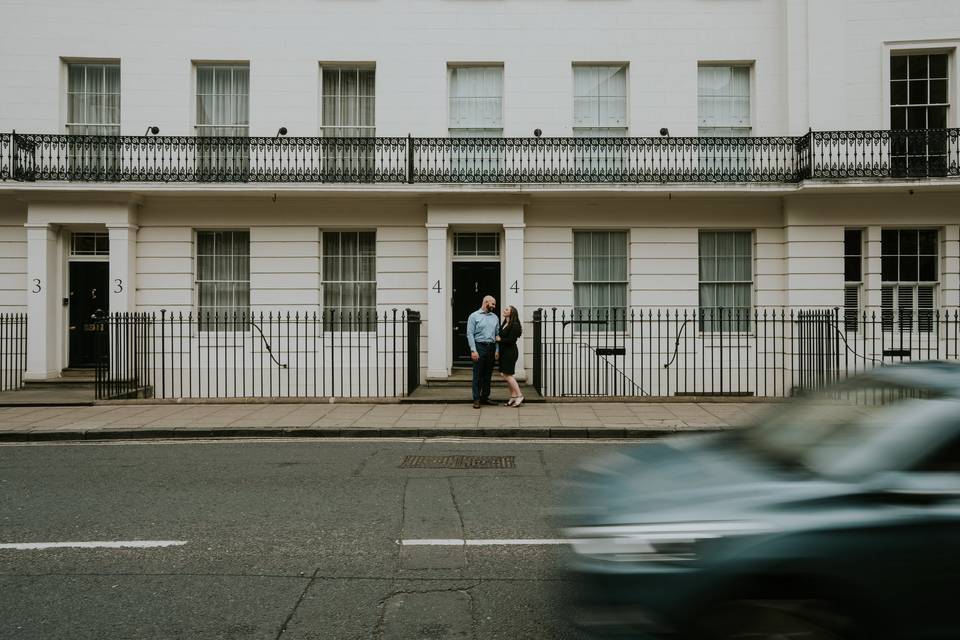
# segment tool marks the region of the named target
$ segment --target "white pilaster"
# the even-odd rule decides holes
[[[785,34],[784,43],[787,63],[786,86],[788,121],[788,131],[793,135],[803,135],[810,126],[809,101],[809,29],[808,0],[791,0],[782,4],[785,15]]]
[[[446,278],[448,261],[447,248],[448,225],[444,223],[427,223],[427,271],[428,279],[427,332],[427,377],[445,378],[449,375],[449,356],[451,329],[449,314],[451,296],[450,285]]]
[[[863,276],[866,295],[862,307],[870,314],[875,312],[879,314],[882,304],[881,239],[882,227],[875,225],[866,227],[865,259],[864,263],[865,267]]]
[[[136,310],[136,239],[138,226],[131,224],[107,224],[110,248],[109,271],[110,285],[109,308],[111,313],[121,313],[132,312]]]
[[[524,303],[525,294],[524,275],[524,223],[505,223],[504,228],[504,263],[505,275],[504,280],[506,287],[503,304],[514,307],[522,321],[526,323],[528,319]],[[516,367],[516,376],[521,379],[525,378],[523,339],[518,342],[519,357]],[[532,325],[527,325],[529,330]]]
[[[960,306],[960,225],[952,224],[945,226],[944,233],[943,252],[944,258],[943,263],[942,294],[942,306],[953,308]]]
[[[27,368],[24,378],[30,380],[41,380],[58,377],[60,373],[60,362],[61,344],[59,296],[60,292],[57,247],[57,227],[47,223],[27,223],[27,301],[28,321]]]

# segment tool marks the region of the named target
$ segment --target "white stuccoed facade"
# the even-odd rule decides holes
[[[575,62],[627,65],[626,135],[655,137],[663,126],[675,137],[698,134],[698,64],[744,64],[750,67],[750,127],[753,136],[796,136],[817,130],[890,129],[890,56],[899,51],[948,53],[948,127],[960,126],[960,3],[937,0],[476,0],[296,0],[231,2],[171,0],[159,4],[125,0],[0,2],[0,132],[65,133],[67,62],[119,61],[121,77],[121,135],[138,136],[155,124],[164,136],[193,136],[196,123],[196,63],[249,63],[249,135],[273,137],[282,125],[294,136],[321,136],[321,67],[334,65],[375,67],[376,136],[449,136],[449,66],[486,62],[503,67],[503,136],[573,136]],[[887,227],[938,230],[936,308],[960,307],[960,178],[886,179],[766,184],[385,185],[294,183],[140,183],[0,181],[0,311],[29,313],[28,378],[55,378],[70,362],[67,306],[71,233],[96,232],[109,234],[109,310],[187,312],[197,308],[196,230],[249,230],[249,297],[251,311],[315,311],[323,307],[322,233],[340,230],[376,232],[376,308],[412,309],[423,313],[422,375],[444,378],[453,364],[452,310],[453,263],[455,233],[498,233],[500,276],[501,304],[514,305],[528,322],[536,308],[572,309],[574,302],[574,233],[611,229],[627,233],[627,308],[697,308],[700,294],[699,235],[704,230],[751,231],[751,305],[757,308],[831,308],[844,306],[844,229],[861,229],[864,238],[862,309],[881,307],[881,231]],[[528,334],[517,372],[524,377],[531,347]]]

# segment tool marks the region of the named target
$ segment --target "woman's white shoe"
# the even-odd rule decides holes
[[[514,403],[512,406],[516,408],[521,406],[524,400],[523,396],[521,395],[516,398]]]

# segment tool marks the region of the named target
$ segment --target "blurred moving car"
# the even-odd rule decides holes
[[[572,542],[569,569],[575,579],[575,624],[589,638],[646,638],[811,640],[960,638],[960,617],[954,609],[960,602],[960,365],[931,362],[884,367],[814,395],[782,405],[756,425],[714,436],[641,445],[585,464],[572,479],[571,490],[560,513],[561,525]]]

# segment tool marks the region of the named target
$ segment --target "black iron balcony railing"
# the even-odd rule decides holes
[[[960,129],[903,131],[812,131],[800,137],[520,138],[425,138],[409,137],[332,138],[312,137],[272,138],[254,137],[118,136],[0,133],[0,180],[33,181],[126,182],[418,183],[529,184],[751,183],[793,183],[809,179],[960,177]]]

